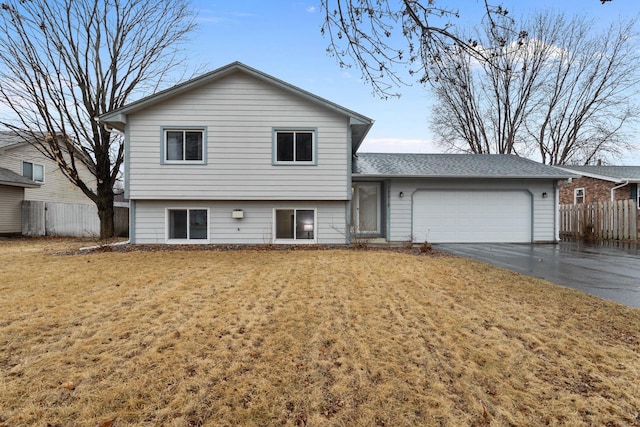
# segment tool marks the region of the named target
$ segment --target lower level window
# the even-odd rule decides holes
[[[275,234],[276,240],[294,240],[307,241],[315,239],[315,211],[308,209],[275,209]]]
[[[190,240],[206,240],[208,237],[208,211],[205,209],[170,209],[168,212],[168,235],[169,239]]]

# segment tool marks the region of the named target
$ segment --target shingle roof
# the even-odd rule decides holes
[[[41,184],[39,184],[14,172],[10,170],[0,167],[0,185],[5,185],[32,188],[37,187]]]
[[[615,182],[632,181],[636,181],[640,182],[640,166],[562,166],[563,169],[583,175]]]
[[[23,140],[21,139],[12,132],[10,131],[0,131],[0,148],[2,148],[13,145],[23,142]]]
[[[472,178],[536,178],[565,179],[577,176],[573,173],[513,155],[499,154],[413,154],[381,153],[360,153],[353,160],[353,175],[408,177],[423,177]]]

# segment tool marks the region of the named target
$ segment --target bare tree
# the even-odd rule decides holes
[[[630,146],[628,128],[639,118],[637,97],[639,93],[640,75],[637,66],[640,62],[640,46],[637,42],[636,20],[612,24],[603,34],[588,34],[593,26],[592,22],[573,21],[569,23],[560,47],[547,63],[545,84],[539,95],[539,107],[534,111],[527,125],[528,134],[538,145],[538,153],[543,162],[553,164],[584,163],[588,164],[600,159],[617,155]]]
[[[522,151],[528,148],[523,137],[526,120],[537,107],[534,94],[541,88],[546,58],[553,54],[555,40],[561,37],[562,28],[547,15],[541,15],[534,18],[535,24],[523,26],[529,29],[524,31],[514,20],[504,21],[497,31],[493,25],[485,25],[473,35],[479,42],[477,49],[489,52],[481,59],[455,47],[446,49],[441,56],[428,65],[435,78],[429,81],[437,99],[431,119],[432,129],[440,136],[442,145],[451,150],[478,153],[527,154]]]
[[[114,235],[113,188],[124,158],[123,139],[95,120],[100,114],[121,107],[134,95],[148,94],[167,82],[171,72],[184,65],[180,48],[195,24],[194,17],[184,0],[164,0],[153,2],[142,0],[19,0],[0,3],[0,104],[4,104],[11,111],[0,123],[36,147],[46,156],[56,162],[64,175],[96,204],[99,213],[101,239]],[[96,180],[95,186],[79,174],[81,165],[85,165]]]
[[[450,150],[480,153],[514,153],[526,156],[534,156],[548,164],[587,163],[596,157],[618,152],[625,147],[622,137],[625,124],[638,115],[632,102],[640,81],[635,66],[640,58],[634,39],[634,20],[611,28],[603,34],[592,34],[593,23],[579,17],[568,20],[562,15],[540,13],[520,24],[513,21],[503,22],[498,32],[494,27],[485,27],[477,37],[480,49],[487,47],[489,53],[482,60],[460,49],[448,49],[442,57],[430,64],[432,74],[438,77],[430,81],[436,97],[432,118],[432,128],[440,138],[440,142]]]

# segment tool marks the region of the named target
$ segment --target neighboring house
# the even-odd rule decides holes
[[[554,242],[558,240],[558,181],[575,176],[568,172],[509,155],[454,155],[356,154],[373,120],[240,63],[236,62],[101,116],[99,120],[125,134],[125,196],[130,202],[130,242],[145,244],[158,243],[345,243],[358,236],[394,241],[469,242]]]
[[[561,166],[562,169],[581,176],[562,185],[560,192],[560,204],[574,204],[632,199],[636,201],[638,207],[638,183],[640,183],[640,166]]]
[[[26,178],[30,185],[25,185],[21,191],[21,200],[30,201],[61,203],[79,205],[95,205],[92,201],[78,188],[69,181],[58,168],[57,164],[40,153],[37,148],[17,137],[12,132],[0,132],[0,167],[7,171],[11,171],[14,175]],[[21,211],[16,208],[17,192],[17,187],[13,187],[11,196],[7,194],[7,188],[0,190],[0,204],[4,206],[8,203],[12,205],[11,213],[3,216],[0,222],[12,224],[4,229],[0,229],[0,233],[21,233]],[[80,175],[90,183],[95,183],[95,180],[86,167],[80,164],[79,169]]]
[[[32,180],[40,184],[38,187],[25,189],[25,200],[79,204],[89,205],[93,203],[81,190],[67,179],[54,161],[46,157],[34,146],[17,137],[10,132],[0,132],[0,166]],[[81,177],[91,184],[95,181],[86,167],[78,162],[78,168]],[[89,186],[95,187],[95,184]]]
[[[21,230],[21,209],[22,203],[25,197],[25,190],[37,188],[41,185],[10,170],[0,167],[0,235],[5,234],[20,234]]]

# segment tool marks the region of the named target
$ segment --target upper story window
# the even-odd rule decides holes
[[[43,183],[44,181],[44,165],[25,161],[23,161],[22,166],[22,175],[27,178],[33,181]]]
[[[575,189],[574,190],[574,204],[581,204],[585,202],[585,189],[583,188],[577,188]]]
[[[206,156],[205,132],[204,129],[191,129],[165,128],[163,132],[164,148],[163,163],[203,163]]]
[[[316,155],[316,151],[315,130],[288,130],[276,129],[274,132],[274,148],[275,154],[274,156],[276,164],[317,164]]]

